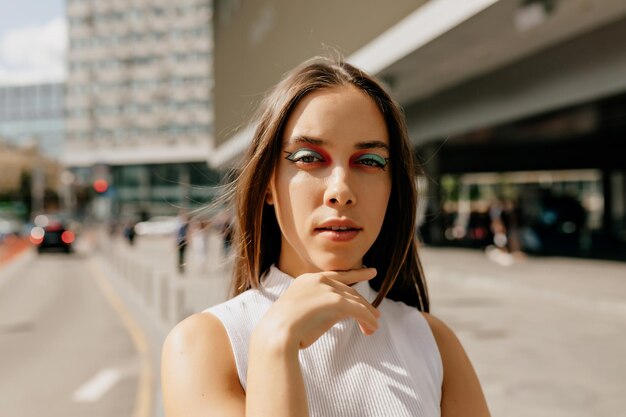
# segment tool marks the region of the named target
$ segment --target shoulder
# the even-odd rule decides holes
[[[431,341],[432,349],[438,354],[438,349],[435,335],[435,331],[440,331],[438,324],[433,322],[435,318],[426,313],[419,311],[416,307],[408,305],[402,301],[397,301],[385,298],[380,306],[387,314],[383,316],[388,319],[390,327],[399,329],[405,337],[414,338]]]
[[[209,313],[215,316],[221,320],[222,324],[228,328],[229,324],[233,324],[237,323],[242,324],[250,315],[254,316],[258,313],[257,310],[267,306],[269,303],[258,289],[249,289],[233,297],[206,309],[201,313]]]
[[[451,349],[453,350],[460,345],[456,336],[452,330],[441,320],[435,316],[429,313],[420,312],[428,324],[435,338],[440,349],[443,347],[446,351]]]
[[[430,328],[440,353],[444,367],[444,374],[448,366],[453,362],[466,359],[469,360],[459,340],[454,332],[440,319],[429,313],[419,312],[423,317]]]
[[[458,368],[454,365],[462,364],[471,369],[470,361],[461,343],[453,330],[444,323],[444,321],[429,313],[420,312],[428,324],[434,337],[440,352],[444,368],[444,384],[446,377],[446,372],[449,379]]]
[[[223,412],[223,415],[231,413],[227,409],[231,410],[245,404],[244,392],[240,384],[232,351],[226,331],[218,318],[208,313],[198,313],[187,318],[174,327],[164,341],[161,364],[163,399],[167,415],[176,416],[180,415],[195,416],[211,410]]]
[[[207,312],[194,314],[177,324],[170,332],[167,336],[164,343],[164,349],[169,348],[175,348],[181,354],[188,353],[193,353],[195,349],[199,348],[203,350],[221,342],[228,342],[225,330],[218,318]]]
[[[487,405],[478,378],[466,353],[455,333],[440,319],[428,313],[421,313],[430,327],[440,352],[444,375],[443,379],[441,408],[443,416],[463,415],[468,416],[489,416]]]
[[[442,360],[444,368],[444,384],[446,378],[450,378],[456,370],[452,365],[459,362],[465,363],[469,363],[469,359],[466,354],[459,340],[454,332],[440,319],[429,313],[420,312],[429,326],[438,347]]]

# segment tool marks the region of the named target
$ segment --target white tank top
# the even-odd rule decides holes
[[[310,417],[429,417],[440,416],[440,407],[443,370],[439,351],[427,321],[417,309],[385,298],[379,307],[381,313],[378,330],[372,336],[364,336],[354,319],[340,321],[308,348],[300,350],[299,356],[309,407]],[[225,302],[203,311],[215,315],[225,327],[233,350],[240,382],[245,391],[248,362],[248,348],[251,332],[275,300],[289,287],[293,278],[273,266],[262,280],[260,289],[251,289]],[[365,282],[359,282],[353,287],[371,303],[378,294]]]

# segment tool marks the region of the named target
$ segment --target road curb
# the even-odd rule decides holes
[[[11,263],[13,259],[20,256],[24,252],[28,250],[31,246],[30,241],[25,238],[14,238],[10,244],[4,243],[7,253],[2,253],[0,256],[0,269],[4,265]]]

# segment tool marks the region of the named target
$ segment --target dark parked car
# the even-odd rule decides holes
[[[37,245],[37,250],[40,254],[45,251],[59,251],[67,253],[72,253],[72,245],[75,239],[75,234],[67,228],[64,222],[60,220],[50,218],[43,226],[34,226],[31,231],[31,241]]]

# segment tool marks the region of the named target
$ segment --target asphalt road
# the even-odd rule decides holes
[[[86,255],[45,254],[39,257],[32,250],[0,271],[0,417],[19,417],[130,416],[136,408],[141,361],[126,326],[101,289],[93,261]]]
[[[451,249],[428,249],[422,252],[430,289],[433,313],[441,318],[454,330],[466,349],[478,373],[493,416],[520,417],[620,417],[626,415],[626,276],[626,263],[564,258],[531,258],[511,262],[493,262],[481,252]]]

